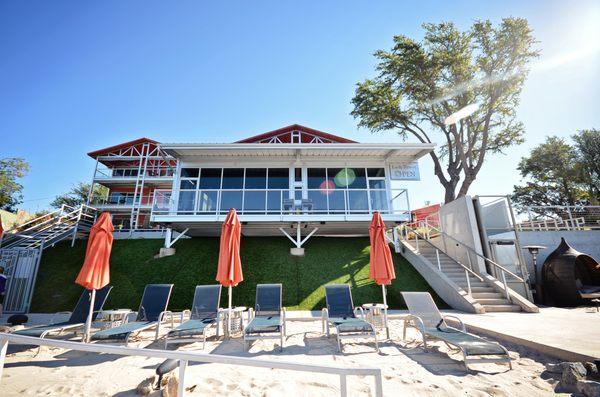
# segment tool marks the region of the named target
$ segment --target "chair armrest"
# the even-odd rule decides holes
[[[286,309],[284,306],[281,311],[282,322],[285,323],[286,319]]]
[[[322,328],[323,333],[326,333],[327,330],[327,334],[329,337],[329,332],[328,323],[329,315],[328,310],[327,308],[323,308],[321,312],[321,316]]]
[[[174,316],[172,312],[172,311],[167,310],[160,313],[158,318],[159,320],[159,324],[163,322],[164,321],[168,321],[165,319],[168,315],[171,321],[171,327],[175,326],[174,325]]]
[[[248,323],[253,320],[253,319],[255,315],[254,309],[253,308],[249,308],[248,311]]]
[[[183,323],[185,319],[186,313],[188,316],[188,318],[191,318],[191,310],[189,309],[184,309],[181,313],[180,319],[180,323]]]
[[[364,309],[362,307],[358,306],[354,309],[355,316],[357,311],[360,313],[360,318],[363,320],[365,320],[365,316]]]
[[[459,323],[460,329],[464,332],[466,332],[466,327],[462,320],[456,316],[451,315],[447,315],[442,317],[444,320],[445,321],[448,317],[448,319],[452,319],[457,322]]]
[[[414,327],[418,329],[423,333],[425,333],[425,329],[423,320],[419,317],[414,315],[407,315],[404,319],[405,323],[409,323],[407,324]],[[415,322],[412,325],[411,322]]]

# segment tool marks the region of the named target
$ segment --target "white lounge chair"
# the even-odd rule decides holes
[[[408,327],[413,327],[419,330],[422,336],[424,348],[427,349],[427,340],[441,340],[451,347],[458,348],[462,352],[465,366],[469,371],[468,363],[508,363],[510,370],[512,366],[508,351],[503,346],[496,342],[489,341],[478,336],[466,332],[466,328],[464,324],[458,317],[449,315],[442,316],[430,294],[426,292],[401,292],[410,313],[404,320],[403,339],[406,339],[406,331]],[[448,326],[445,320],[450,318],[459,323],[460,329]]]

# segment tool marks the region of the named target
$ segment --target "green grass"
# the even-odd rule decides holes
[[[381,288],[369,280],[369,238],[312,238],[306,243],[306,257],[294,257],[289,254],[290,242],[282,237],[243,237],[241,247],[244,281],[233,289],[233,301],[235,305],[254,306],[255,285],[259,283],[283,283],[283,305],[292,310],[320,310],[325,304],[324,285],[331,283],[347,283],[351,285],[355,305],[370,302],[381,302]],[[163,240],[115,240],[111,255],[111,283],[114,287],[105,308],[128,308],[137,309],[144,286],[150,283],[174,283],[174,288],[169,307],[174,311],[190,307],[195,285],[215,283],[219,238],[193,238],[183,239],[176,243],[177,255],[160,259],[152,259],[163,244]],[[32,304],[32,312],[53,312],[72,309],[81,292],[81,288],[74,281],[83,262],[87,241],[78,241],[73,249],[66,241],[44,251],[39,271]],[[426,282],[406,260],[399,255],[393,254],[397,279],[388,288],[388,303],[392,309],[405,308],[399,291],[431,291],[439,304],[444,304],[433,292]],[[222,307],[228,301],[225,289],[221,301]]]

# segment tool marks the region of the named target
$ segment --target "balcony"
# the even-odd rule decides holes
[[[151,195],[139,196],[134,200],[133,194],[127,196],[123,195],[105,197],[101,197],[93,198],[91,204],[94,208],[110,210],[111,209],[131,209],[134,205],[134,203],[141,208],[145,208],[149,209],[152,207],[153,197],[155,197]]]
[[[132,183],[142,178],[147,182],[165,182],[169,183],[172,181],[175,170],[174,168],[165,166],[148,168],[145,170],[135,166],[133,167],[116,167],[110,168],[106,167],[98,168],[94,175],[94,181],[105,183]]]
[[[379,211],[385,220],[398,221],[405,221],[410,219],[407,189],[326,189],[305,189],[303,199],[294,199],[289,196],[294,193],[289,189],[228,189],[182,190],[176,200],[170,191],[156,190],[153,198],[151,218],[152,222],[212,222],[222,220],[230,208],[235,208],[242,221],[369,221],[375,211]]]

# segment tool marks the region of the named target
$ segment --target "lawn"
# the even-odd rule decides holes
[[[351,284],[355,305],[370,302],[381,302],[381,288],[369,280],[369,238],[312,238],[306,243],[306,257],[294,257],[289,254],[290,242],[282,237],[243,237],[241,247],[244,281],[233,289],[233,301],[235,305],[254,306],[255,285],[259,283],[283,283],[283,304],[290,310],[320,310],[325,304],[324,285],[331,283],[346,283]],[[160,259],[152,259],[163,244],[163,240],[115,240],[111,256],[111,283],[114,287],[105,308],[128,308],[137,309],[144,286],[149,283],[174,283],[174,288],[169,307],[174,311],[190,307],[195,285],[215,283],[215,278],[219,244],[218,238],[183,239],[176,243],[177,255]],[[81,292],[81,287],[73,284],[84,258],[86,241],[77,241],[73,249],[66,241],[44,251],[39,271],[32,304],[32,312],[53,312],[72,309]],[[388,289],[388,303],[392,309],[405,308],[399,291],[432,291],[425,281],[403,257],[393,254],[397,278]],[[226,304],[227,298],[225,290],[221,302],[222,307]],[[443,304],[436,296],[438,303]]]

